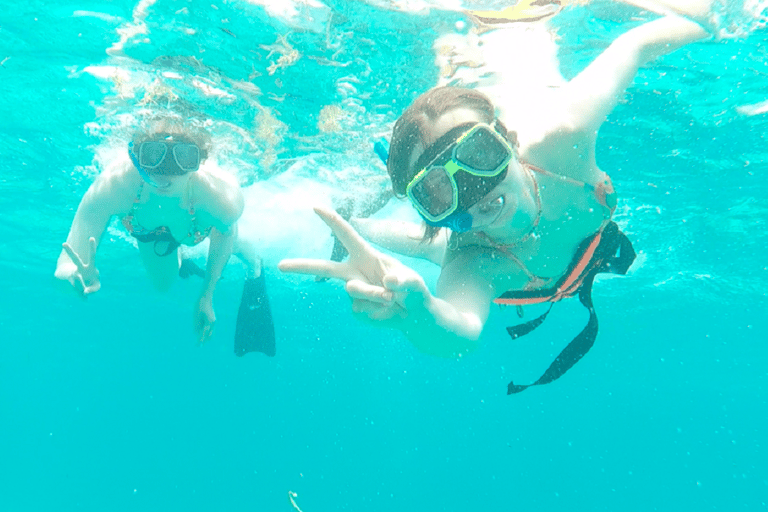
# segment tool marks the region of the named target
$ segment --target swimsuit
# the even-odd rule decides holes
[[[199,228],[193,202],[190,200],[190,206],[188,211],[191,219],[191,225],[190,230],[186,236],[180,240],[175,239],[171,233],[169,228],[165,226],[157,227],[151,230],[147,229],[136,222],[135,217],[137,210],[139,209],[144,183],[142,182],[139,188],[135,199],[130,211],[122,220],[123,225],[127,229],[128,233],[140,242],[154,242],[155,246],[155,253],[159,256],[166,256],[173,253],[177,249],[179,245],[196,245],[204,240],[210,233],[212,225],[203,231]],[[163,242],[168,244],[165,249],[161,246]]]
[[[581,243],[567,272],[553,287],[545,290],[525,290],[504,293],[493,302],[508,305],[519,305],[550,302],[550,308],[538,318],[519,325],[507,327],[507,331],[513,340],[530,332],[539,326],[546,318],[554,302],[576,295],[589,313],[588,323],[582,330],[561,352],[541,377],[534,384],[524,385],[516,385],[511,381],[508,386],[508,394],[518,393],[533,385],[539,385],[551,382],[560,377],[586,354],[595,342],[598,329],[598,321],[593,305],[591,293],[595,276],[600,273],[610,273],[625,275],[637,256],[630,241],[614,222],[610,221],[598,232]]]
[[[510,249],[517,247],[530,238],[537,236],[536,232],[541,216],[541,201],[539,185],[532,175],[538,211],[530,231],[519,241],[510,245],[497,244],[483,233],[478,234],[493,247],[515,262],[528,277],[529,282],[525,289],[506,292],[494,300],[495,303],[505,305],[526,305],[558,301],[576,294],[587,272],[591,268],[590,261],[602,238],[602,232],[611,222],[611,218],[616,206],[616,195],[610,179],[606,176],[605,180],[596,186],[569,178],[556,175],[527,164],[525,168],[537,174],[553,177],[568,184],[583,188],[592,193],[597,201],[605,209],[605,220],[596,233],[583,241],[577,250],[572,261],[563,277],[552,286],[546,289],[540,289],[552,279],[539,277],[530,272],[527,267]]]
[[[508,334],[515,339],[531,332],[545,320],[554,303],[566,298],[578,295],[581,303],[589,310],[589,320],[581,332],[566,346],[547,370],[536,382],[528,385],[516,385],[511,381],[508,386],[508,394],[518,393],[533,385],[545,384],[556,380],[584,356],[594,343],[599,325],[592,301],[591,292],[594,279],[598,273],[612,273],[625,275],[634,260],[636,255],[631,243],[611,219],[616,206],[616,195],[609,178],[595,186],[569,178],[556,175],[526,164],[526,169],[540,175],[550,176],[585,189],[593,194],[598,203],[605,208],[605,219],[598,231],[581,242],[564,275],[551,286],[545,287],[552,279],[535,276],[511,250],[530,238],[535,237],[541,215],[541,204],[540,191],[534,176],[534,189],[538,211],[531,230],[517,243],[509,245],[497,244],[483,233],[478,233],[481,239],[513,261],[530,280],[524,289],[508,291],[492,301],[498,304],[519,306],[550,302],[550,308],[543,314],[535,319],[519,325],[507,327]]]

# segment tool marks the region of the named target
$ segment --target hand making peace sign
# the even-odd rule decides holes
[[[347,249],[350,255],[348,260],[343,262],[315,259],[288,259],[281,261],[278,267],[283,272],[316,275],[314,276],[339,279],[346,281],[346,291],[353,300],[352,307],[354,312],[363,314],[372,320],[384,321],[397,317],[404,318],[410,308],[422,306],[431,295],[423,279],[419,274],[396,259],[382,253],[374,248],[360,236],[350,224],[334,211],[317,206],[314,211],[330,228]]]
[[[96,292],[100,289],[99,272],[96,267],[95,263],[95,259],[97,248],[97,244],[94,237],[90,237],[88,241],[88,259],[86,264],[70,245],[66,242],[62,244],[64,250],[75,265],[76,269],[69,277],[70,282],[80,293],[83,297]]]

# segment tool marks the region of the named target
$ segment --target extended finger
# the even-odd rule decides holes
[[[210,325],[204,317],[202,316],[196,318],[195,323],[195,331],[197,338],[197,344],[203,344],[208,339],[209,335]]]
[[[347,293],[354,299],[362,299],[381,304],[387,304],[391,303],[393,297],[392,292],[381,286],[374,285],[360,280],[355,279],[347,282],[346,287]]]
[[[326,278],[333,278],[346,280],[352,277],[348,264],[343,263],[317,259],[300,259],[286,259],[279,262],[278,269],[285,273],[308,274]]]
[[[201,337],[201,342],[205,342],[209,340],[213,333],[213,323],[206,323],[203,327],[203,329]]]
[[[84,279],[79,272],[74,275],[74,279],[73,286],[82,299],[86,299],[88,294],[88,288],[85,283]]]
[[[95,237],[90,237],[88,243],[89,241],[89,265],[93,265],[95,258],[97,250],[97,243]]]
[[[85,267],[85,265],[80,257],[67,242],[66,242],[61,245],[64,250],[80,271],[82,271]]]
[[[314,210],[319,217],[330,227],[333,232],[350,253],[360,253],[369,247],[368,243],[360,236],[354,228],[335,211],[321,207],[315,207]]]

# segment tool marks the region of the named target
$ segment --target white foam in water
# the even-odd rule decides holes
[[[238,224],[241,237],[254,242],[260,255],[267,265],[275,265],[281,258],[295,257],[329,258],[333,243],[329,228],[317,217],[312,208],[316,206],[332,207],[335,188],[318,180],[299,175],[307,164],[303,159],[286,171],[267,180],[260,181],[243,189],[245,200],[245,210]]]
[[[755,104],[745,105],[737,107],[737,111],[742,115],[751,116],[763,114],[768,113],[768,100],[766,100]]]
[[[331,10],[323,3],[317,0],[246,0],[247,3],[263,7],[269,16],[278,20],[295,29],[308,30],[316,33],[320,33],[324,31],[331,14]]]
[[[338,207],[342,199],[351,197],[363,202],[371,190],[359,191],[354,189],[357,185],[340,186],[338,182],[322,180],[319,176],[328,175],[329,169],[319,168],[315,158],[309,156],[299,160],[284,172],[244,188],[245,208],[238,225],[240,237],[255,244],[257,251],[267,266],[274,266],[283,258],[329,258],[333,245],[331,230],[314,212],[313,208],[320,206],[332,209]],[[378,217],[417,221],[415,212],[408,202],[393,199],[374,216]]]
[[[89,17],[99,19],[111,23],[121,23],[124,21],[122,18],[104,13],[100,12],[83,10],[75,10],[72,15],[74,17]]]

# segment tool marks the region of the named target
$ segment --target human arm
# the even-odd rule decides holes
[[[707,32],[698,24],[680,16],[666,16],[633,28],[620,36],[579,74],[554,92],[551,101],[542,107],[542,119],[546,119],[548,125],[537,139],[521,147],[521,155],[527,161],[553,173],[589,183],[600,183],[605,177],[596,165],[595,149],[598,130],[634,79],[640,67],[650,61],[690,43],[707,37]]]
[[[207,263],[202,292],[197,302],[193,317],[194,329],[199,343],[203,343],[211,336],[213,327],[216,319],[213,307],[213,293],[232,252],[236,237],[237,229],[234,225],[228,232],[222,232],[214,227],[209,235],[210,241]]]
[[[375,244],[402,255],[428,260],[438,265],[442,263],[443,258],[447,244],[448,230],[441,229],[434,240],[424,241],[424,225],[406,221],[400,221],[385,219],[373,219],[351,218],[350,223],[363,238]]]
[[[82,297],[100,290],[99,273],[95,263],[95,257],[100,239],[112,215],[119,214],[127,210],[131,197],[129,178],[124,168],[116,171],[108,171],[99,175],[83,196],[76,212],[68,235],[57,262],[55,277],[63,282],[68,282]]]
[[[712,16],[713,0],[620,0],[623,2],[658,14],[665,15],[673,14],[685,17],[693,20],[703,25]]]
[[[345,221],[336,212],[316,207],[316,212],[331,228],[351,253],[349,260],[344,262],[299,259],[283,260],[279,265],[280,271],[307,274],[340,279],[346,281],[346,290],[353,301],[353,311],[383,327],[399,329],[421,351],[429,354],[449,357],[467,353],[476,347],[490,308],[490,287],[477,283],[463,282],[466,287],[463,291],[458,287],[448,288],[448,294],[455,302],[449,302],[430,293],[423,279],[412,269],[397,260],[374,249]]]
[[[205,342],[211,335],[216,318],[213,306],[213,297],[215,288],[232,253],[237,237],[237,221],[242,214],[244,203],[242,192],[238,184],[225,178],[204,175],[200,183],[199,191],[201,206],[211,217],[214,223],[209,236],[210,243],[202,291],[195,308],[193,315],[193,326],[199,343]]]
[[[632,82],[640,67],[657,58],[670,53],[690,43],[706,38],[708,34],[700,25],[682,17],[671,15],[638,26],[621,35],[591,63],[565,86],[563,92],[567,100],[567,111],[573,128],[588,131],[596,131],[616,105],[626,89]]]

